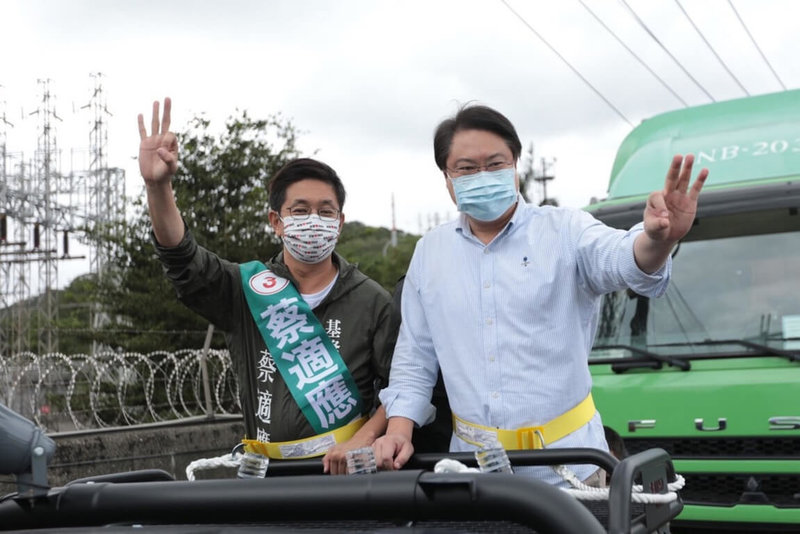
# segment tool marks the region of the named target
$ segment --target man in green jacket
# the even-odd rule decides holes
[[[273,176],[269,184],[269,223],[283,242],[283,251],[265,265],[256,261],[243,264],[232,263],[199,246],[186,226],[174,200],[171,182],[178,165],[178,142],[170,127],[171,100],[166,98],[162,117],[159,121],[159,102],[154,102],[150,136],[139,114],[140,147],[139,162],[145,185],[156,251],[182,302],[224,331],[238,379],[246,434],[246,448],[274,458],[305,458],[323,455],[323,471],[335,474],[346,473],[346,451],[370,445],[384,432],[387,424],[383,407],[377,405],[377,391],[386,384],[399,321],[388,292],[333,251],[344,220],[345,189],[335,171],[321,162],[307,158],[291,161]]]

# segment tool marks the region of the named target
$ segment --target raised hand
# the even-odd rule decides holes
[[[674,156],[666,177],[664,190],[650,193],[644,213],[644,229],[648,237],[654,241],[669,244],[675,243],[686,235],[692,226],[696,214],[698,198],[708,174],[708,170],[704,168],[699,173],[693,184],[689,187],[694,160],[694,156],[690,154],[684,158],[680,155]]]
[[[145,188],[152,227],[157,241],[161,246],[172,247],[178,245],[184,236],[184,224],[174,198],[171,180],[177,171],[178,161],[178,143],[175,135],[169,131],[170,123],[171,101],[168,97],[164,99],[163,119],[159,120],[159,101],[153,102],[151,132],[148,137],[142,114],[138,114],[138,125],[140,136],[139,165],[141,174],[145,182]]]
[[[140,172],[147,185],[157,185],[169,180],[177,173],[178,151],[177,137],[170,130],[171,99],[167,97],[164,101],[163,117],[159,121],[159,102],[155,100],[153,104],[150,136],[148,136],[144,123],[143,114],[138,114],[138,125],[140,136],[139,162]]]

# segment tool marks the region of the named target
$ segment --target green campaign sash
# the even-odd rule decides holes
[[[360,417],[363,411],[363,403],[354,380],[337,349],[332,343],[323,327],[290,280],[280,277],[268,269],[259,260],[240,265],[242,284],[250,311],[280,373],[289,390],[308,421],[318,434],[334,430]]]

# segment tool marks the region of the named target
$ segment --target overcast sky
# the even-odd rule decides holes
[[[534,1],[512,0],[273,0],[111,1],[95,0],[0,0],[0,107],[15,127],[6,127],[8,149],[32,153],[36,146],[36,115],[41,79],[48,79],[61,121],[55,126],[61,151],[88,146],[88,114],[79,108],[87,103],[94,82],[89,73],[100,72],[108,104],[109,165],[126,169],[128,196],[142,195],[135,155],[138,149],[136,114],[149,112],[153,99],[173,98],[173,130],[180,131],[193,116],[202,113],[218,125],[241,108],[258,118],[279,112],[301,129],[300,149],[332,165],[343,178],[349,197],[344,211],[348,219],[389,228],[391,194],[395,196],[397,227],[418,234],[433,220],[453,218],[456,213],[431,155],[434,126],[465,102],[476,101],[494,107],[512,119],[525,146],[533,142],[537,168],[543,158],[552,163],[548,193],[565,206],[584,207],[592,197],[604,197],[616,149],[635,124],[660,112],[706,103],[800,87],[800,2],[789,0],[587,0]],[[766,59],[760,54],[737,17],[737,11]],[[62,171],[69,171],[69,157],[62,156]],[[68,275],[80,266],[60,270]]]

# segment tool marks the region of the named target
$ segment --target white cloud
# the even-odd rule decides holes
[[[538,158],[557,159],[548,192],[570,206],[584,206],[592,196],[603,196],[616,149],[631,128],[501,2],[484,0],[294,1],[83,1],[1,0],[0,47],[4,52],[0,97],[15,125],[7,131],[11,149],[33,151],[36,141],[36,118],[26,114],[37,108],[38,78],[50,78],[64,122],[58,125],[60,148],[88,146],[87,118],[77,110],[89,100],[92,72],[103,72],[108,105],[109,164],[126,168],[129,194],[140,194],[140,181],[134,157],[137,151],[136,113],[149,113],[151,102],[169,95],[174,99],[174,129],[181,130],[192,116],[202,112],[219,124],[237,109],[247,109],[253,117],[281,112],[305,132],[300,144],[334,166],[345,179],[349,195],[347,218],[385,227],[391,225],[389,202],[394,192],[399,227],[415,233],[438,213],[439,220],[456,215],[432,156],[431,136],[438,121],[454,112],[460,103],[476,100],[497,108],[513,121],[525,146],[534,142]],[[632,123],[683,106],[618,43],[579,2],[561,2],[509,0],[509,4]],[[673,1],[627,0],[630,6],[697,81],[718,100],[743,96],[742,91],[720,65]],[[726,0],[682,0],[681,4],[739,80],[753,95],[781,88],[747,36]],[[800,37],[795,29],[800,4],[789,0],[734,0],[734,4],[776,71],[790,89],[800,85]],[[584,0],[586,4],[689,105],[705,104],[710,99],[657,44],[618,1]]]

